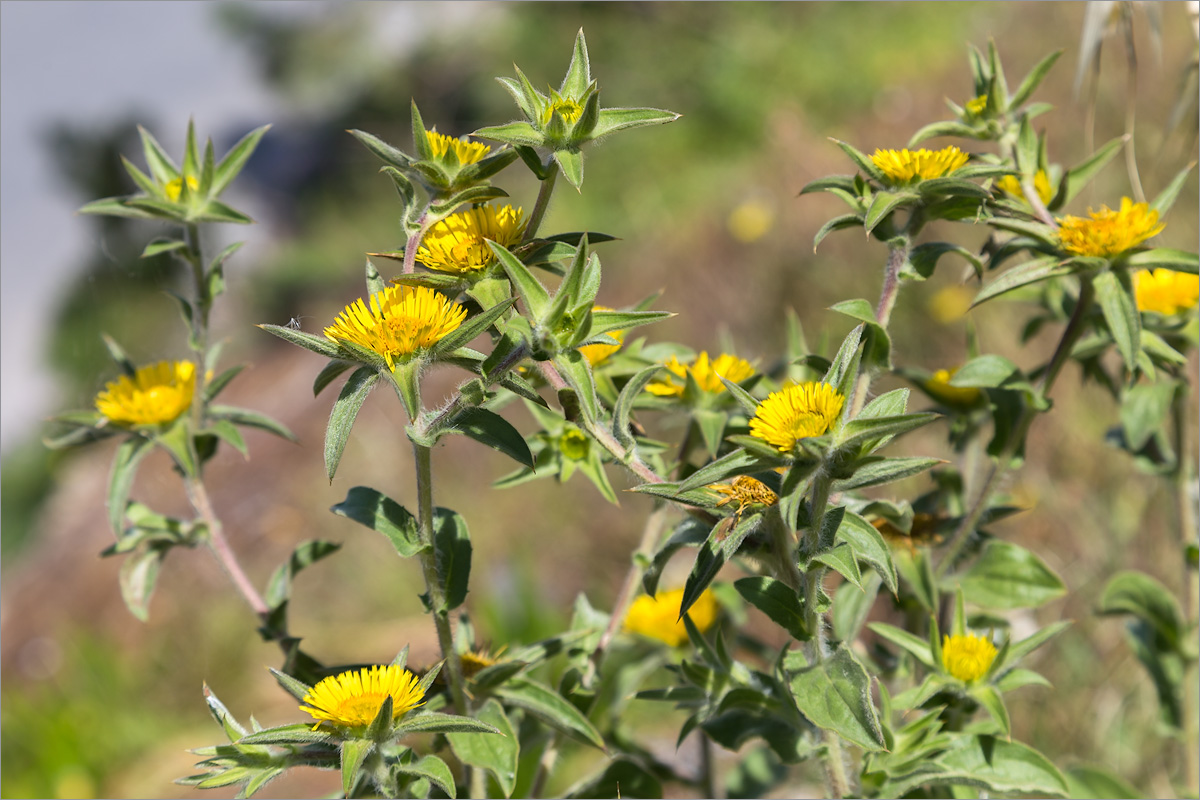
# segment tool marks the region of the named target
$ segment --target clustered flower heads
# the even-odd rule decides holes
[[[998,653],[997,649],[991,641],[984,637],[973,634],[964,635],[945,635],[943,639],[942,655],[943,667],[951,676],[967,683],[977,680],[987,673]]]
[[[462,305],[448,301],[445,296],[426,287],[413,287],[406,285],[393,285],[371,296],[369,306],[361,298],[345,308],[336,318],[334,324],[324,330],[324,336],[334,342],[348,342],[373,351],[385,359],[389,369],[394,369],[397,361],[403,361],[419,351],[430,347],[459,327],[466,317],[466,310]]]
[[[415,260],[432,270],[457,274],[473,273],[492,265],[496,259],[486,240],[491,240],[507,248],[519,244],[525,228],[522,209],[506,205],[502,207],[487,205],[454,214],[434,224],[425,236],[415,256]]]
[[[771,394],[759,404],[754,418],[750,420],[750,434],[789,454],[800,439],[821,435],[828,431],[840,414],[844,405],[845,398],[830,385],[822,382],[808,382],[791,386]]]
[[[377,666],[344,672],[321,680],[304,697],[300,708],[318,720],[317,727],[325,720],[339,726],[356,728],[370,725],[378,714],[386,698],[391,697],[393,719],[397,719],[424,703],[424,693],[419,684],[419,679],[412,673],[396,665]]]
[[[1137,308],[1141,311],[1154,312],[1169,316],[1195,308],[1200,302],[1200,276],[1161,268],[1152,270],[1140,270],[1134,274],[1134,285]]]
[[[946,176],[965,165],[971,156],[953,145],[937,151],[930,151],[923,148],[916,151],[904,150],[876,150],[870,159],[874,164],[887,178],[892,184],[898,186]]]
[[[713,394],[726,391],[720,377],[738,384],[755,374],[753,366],[745,360],[729,354],[722,354],[710,361],[707,351],[702,351],[692,363],[684,365],[674,356],[663,365],[668,372],[684,382],[678,383],[671,377],[649,383],[645,389],[653,394],[667,397],[684,395],[687,385],[688,373],[702,391]]]
[[[1098,211],[1089,210],[1089,217],[1085,218],[1069,215],[1058,219],[1060,242],[1064,251],[1076,256],[1111,258],[1139,245],[1162,231],[1166,225],[1159,222],[1157,211],[1150,209],[1147,203],[1134,203],[1129,197],[1123,197],[1118,211],[1114,211],[1105,205]]]
[[[670,646],[680,646],[688,641],[687,631],[679,613],[685,591],[681,588],[672,591],[660,592],[653,596],[641,595],[631,604],[624,623],[625,630],[664,642]],[[718,607],[715,597],[711,590],[704,590],[689,609],[687,615],[700,633],[710,628],[716,620]]]
[[[190,408],[195,392],[195,364],[190,361],[164,361],[139,368],[133,376],[123,375],[116,380],[106,384],[105,389],[96,396],[95,405],[98,411],[114,423],[136,425],[152,425],[172,422]]]

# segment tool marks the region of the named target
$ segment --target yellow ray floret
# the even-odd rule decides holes
[[[164,192],[170,202],[178,202],[181,195],[184,182],[184,178],[175,178],[167,183],[164,187]],[[188,175],[186,179],[187,186],[190,192],[196,192],[199,188],[198,180],[194,176]]]
[[[943,640],[942,656],[943,666],[950,675],[964,682],[975,681],[987,673],[997,655],[997,649],[989,639],[973,634],[945,636]]]
[[[490,240],[509,248],[520,242],[525,226],[522,209],[507,205],[499,207],[489,205],[457,213],[433,225],[426,234],[415,256],[416,261],[433,270],[457,274],[469,273],[489,266],[495,262],[495,257],[486,240]]]
[[[1162,268],[1153,270],[1140,270],[1134,274],[1134,282],[1136,305],[1140,311],[1148,311],[1168,315],[1172,315],[1195,308],[1200,302],[1200,276]]]
[[[390,695],[393,705],[393,719],[397,719],[424,703],[424,692],[419,687],[419,680],[414,674],[395,665],[377,666],[344,672],[324,679],[311,688],[303,699],[301,709],[318,720],[318,727],[323,720],[345,727],[365,727],[375,719],[385,699]]]
[[[491,150],[490,146],[480,143],[470,141],[465,138],[454,138],[431,130],[426,132],[426,136],[434,155],[435,159],[441,160],[449,152],[453,152],[461,166],[475,163],[483,159]]]
[[[821,435],[828,431],[841,412],[844,404],[844,397],[828,384],[820,382],[805,382],[772,393],[758,406],[755,417],[750,420],[750,434],[774,446],[784,453],[790,453],[799,439]]]
[[[899,185],[946,176],[966,164],[970,156],[953,145],[938,151],[930,151],[923,148],[916,151],[905,150],[876,150],[871,159],[877,168],[881,170],[893,185]]]
[[[573,99],[560,96],[557,92],[551,89],[550,101],[542,113],[540,122],[544,126],[549,124],[553,114],[557,111],[567,125],[573,125],[582,115],[584,108]]]
[[[1117,212],[1103,205],[1099,211],[1089,210],[1089,218],[1083,218],[1069,215],[1058,219],[1060,225],[1059,236],[1063,251],[1075,255],[1107,258],[1119,255],[1163,231],[1165,224],[1158,221],[1158,212],[1150,209],[1147,203],[1134,203],[1129,197],[1124,197]]]
[[[350,342],[373,351],[383,357],[390,369],[416,352],[427,349],[458,328],[466,317],[466,310],[460,305],[449,301],[442,295],[428,288],[393,285],[371,296],[369,307],[361,298],[345,308],[336,318],[334,324],[324,330],[324,335],[336,343],[340,341]]]
[[[707,351],[702,351],[691,364],[683,364],[674,356],[663,365],[671,375],[660,381],[654,381],[647,385],[647,391],[659,396],[683,396],[687,384],[686,377],[690,373],[696,384],[702,391],[715,394],[725,391],[721,377],[738,384],[755,374],[753,366],[745,360],[729,354],[722,354],[710,361]],[[681,379],[677,383],[675,378]]]
[[[953,406],[967,406],[975,404],[981,397],[982,393],[978,388],[952,386],[950,382],[958,368],[951,369],[938,369],[924,384],[924,388],[932,395],[943,402]]]
[[[671,646],[680,646],[688,641],[686,628],[680,617],[679,611],[681,607],[684,590],[680,588],[672,591],[660,592],[654,597],[642,594],[631,604],[624,623],[625,630],[661,641]],[[698,630],[704,632],[712,626],[716,619],[718,607],[712,590],[704,590],[689,609],[688,615]]]
[[[1034,182],[1034,187],[1037,194],[1043,204],[1047,204],[1053,199],[1054,190],[1045,171],[1040,169],[1035,173]],[[1024,193],[1018,177],[1013,175],[1005,175],[997,180],[995,185],[1007,194],[1025,203]]]
[[[965,104],[965,108],[968,113],[975,116],[982,114],[986,109],[988,97],[986,94],[977,96]]]
[[[623,330],[613,330],[606,334],[621,343],[616,345],[604,344],[597,344],[587,345],[577,348],[581,355],[593,366],[603,363],[614,353],[618,351],[623,344],[627,331]],[[593,311],[612,311],[610,307],[599,305],[595,305]]]
[[[195,393],[195,364],[189,361],[163,362],[139,368],[133,376],[123,375],[116,380],[108,383],[95,399],[96,409],[114,423],[140,425],[161,424],[173,421],[190,408]]]

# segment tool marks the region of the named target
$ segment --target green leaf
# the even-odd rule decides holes
[[[634,446],[635,440],[630,428],[630,416],[634,402],[654,376],[661,369],[661,365],[653,365],[641,370],[626,382],[619,395],[613,411],[612,431],[614,436],[620,444],[628,449]]]
[[[831,731],[868,751],[879,751],[887,748],[871,698],[871,680],[863,666],[848,648],[842,642],[831,657],[816,665],[801,670],[790,680],[790,688],[798,709],[816,726]]]
[[[985,684],[970,687],[969,694],[974,700],[984,707],[999,727],[1002,734],[1006,737],[1011,736],[1011,721],[1000,692],[993,686]]]
[[[1025,103],[1040,84],[1045,76],[1061,55],[1063,51],[1059,50],[1049,54],[1030,70],[1010,99],[1009,108],[1016,109]]]
[[[603,766],[597,774],[586,778],[568,788],[562,796],[568,798],[663,798],[663,788],[660,779],[648,768],[627,757],[620,757]]]
[[[263,598],[270,607],[275,608],[290,599],[292,581],[299,572],[316,562],[332,554],[342,548],[339,543],[317,540],[309,540],[302,543],[295,548],[288,560],[276,569],[268,583]]]
[[[211,196],[218,196],[240,172],[263,136],[271,126],[265,125],[250,132],[237,142],[215,167],[211,189]]]
[[[456,796],[456,788],[454,778],[447,764],[441,759],[433,755],[426,755],[413,762],[406,763],[402,762],[393,764],[393,769],[398,773],[427,779],[453,800]],[[484,736],[488,734],[450,734],[454,735],[473,735]],[[489,738],[498,738],[493,735]]]
[[[885,458],[874,456],[869,456],[857,460],[846,472],[849,476],[836,479],[833,487],[835,491],[845,491],[894,482],[920,473],[944,463],[943,459],[924,457]]]
[[[1103,614],[1131,614],[1146,622],[1173,647],[1177,647],[1184,630],[1183,618],[1178,601],[1167,588],[1151,576],[1138,571],[1125,571],[1117,574],[1108,582],[1101,596],[1099,611]]]
[[[863,219],[861,214],[850,213],[834,217],[826,222],[818,231],[814,237],[813,250],[815,253],[819,245],[828,234],[835,231],[863,225]]]
[[[594,140],[623,130],[668,123],[678,120],[682,115],[666,110],[651,108],[606,108],[600,110],[597,123],[589,134],[589,138]]]
[[[567,150],[555,150],[553,154],[554,159],[561,169],[564,176],[578,191],[581,187],[584,173],[583,154],[577,150]]]
[[[495,690],[495,694],[507,705],[522,709],[576,740],[604,749],[603,739],[593,725],[574,705],[545,685],[524,677],[517,677]]]
[[[473,132],[472,136],[506,143],[516,146],[540,147],[545,145],[545,137],[529,123],[522,121],[518,121],[502,125],[481,128]]]
[[[930,647],[929,641],[900,628],[886,623],[878,622],[872,622],[867,624],[868,629],[885,639],[897,645],[910,654],[927,667],[937,669]]]
[[[253,732],[243,737],[236,742],[240,745],[267,744],[307,744],[327,742],[331,739],[331,735],[328,731],[320,730],[313,730],[311,723],[294,723]]]
[[[856,559],[865,563],[877,572],[887,587],[895,595],[897,591],[897,577],[890,550],[879,531],[864,518],[854,512],[846,511],[837,530],[837,541],[844,542],[852,548]]]
[[[595,335],[621,329],[627,330],[644,325],[668,319],[676,315],[670,312],[638,311],[593,311],[593,320],[589,335]]]
[[[919,201],[919,195],[907,192],[890,192],[881,190],[875,193],[863,219],[864,231],[869,234],[893,212],[900,207],[913,204]]]
[[[345,500],[329,509],[334,513],[355,521],[386,536],[401,557],[407,558],[418,554],[428,546],[421,544],[416,518],[400,505],[376,490],[363,486],[357,486],[350,489]]]
[[[195,214],[189,214],[189,222],[228,222],[242,224],[250,224],[255,221],[243,213],[217,200],[209,200],[200,212]]]
[[[298,442],[296,436],[287,428],[280,423],[257,411],[230,406],[215,404],[209,407],[209,416],[214,419],[225,420],[234,424],[263,430],[293,442]]]
[[[210,402],[244,369],[245,365],[237,365],[224,371],[219,375],[209,381],[205,387],[205,399]]]
[[[1097,299],[1109,330],[1125,363],[1126,369],[1132,373],[1136,368],[1140,346],[1141,323],[1130,277],[1126,272],[1118,273],[1110,270],[1102,272],[1093,279]]]
[[[1069,170],[1064,177],[1066,189],[1063,205],[1069,203],[1123,147],[1126,137],[1120,136],[1109,141],[1099,148],[1087,159]]]
[[[507,197],[508,193],[498,187],[490,185],[478,185],[465,188],[445,199],[430,205],[429,213],[432,218],[443,218],[452,214],[456,209],[465,204],[472,203],[483,203],[492,199]]]
[[[786,630],[795,640],[806,641],[812,636],[805,627],[803,603],[794,590],[782,582],[766,576],[741,578],[733,583],[741,596]]]
[[[468,591],[472,554],[472,547],[466,522],[460,515],[453,511],[438,507],[435,512],[433,542],[439,578],[442,582],[445,599],[445,611],[453,610],[464,602]]]
[[[1065,594],[1066,588],[1059,577],[1039,558],[1031,552],[1015,544],[998,540],[989,540],[980,556],[963,575],[946,580],[944,588],[958,583],[970,601],[986,608],[1001,610],[1038,607]]]
[[[932,412],[917,412],[915,413],[873,418],[857,418],[846,423],[837,434],[835,441],[838,447],[847,449],[862,447],[870,452],[881,447],[895,436],[918,428],[940,419],[942,415]]]
[[[683,547],[702,544],[708,539],[712,526],[693,517],[686,517],[675,529],[671,536],[655,554],[651,565],[643,572],[642,583],[644,591],[652,597],[656,595],[659,580],[663,570],[674,554]]]
[[[1045,256],[1037,258],[1014,267],[1006,271],[978,293],[972,302],[973,307],[1015,289],[1050,279],[1075,273],[1075,266],[1069,262],[1064,262],[1056,256]]]
[[[145,247],[140,257],[146,258],[187,247],[184,241],[166,238],[156,238]]]
[[[490,697],[477,713],[477,719],[493,726],[501,735],[478,733],[449,733],[446,737],[459,760],[472,767],[487,770],[496,780],[506,798],[511,797],[515,786],[519,755],[519,740],[513,727],[499,702]]]
[[[270,672],[282,688],[290,694],[296,699],[303,702],[311,691],[311,687],[296,678],[281,671],[269,667]]]
[[[117,448],[111,470],[107,496],[108,519],[112,530],[118,539],[122,537],[123,526],[128,498],[140,461],[151,451],[151,440],[135,436],[129,438]]]
[[[580,409],[590,420],[597,420],[600,415],[600,410],[596,395],[595,383],[589,363],[577,350],[570,350],[560,354],[554,358],[553,362],[570,387],[576,394],[580,403]]]
[[[481,721],[468,717],[431,712],[416,714],[410,714],[402,719],[393,729],[396,738],[414,733],[486,733],[495,734],[500,733],[495,728]]]
[[[1039,752],[1020,743],[1007,741],[989,736],[958,736],[954,747],[938,759],[949,770],[983,782],[991,791],[1049,796],[1064,796],[1067,792],[1066,781],[1054,765]]]
[[[1126,447],[1132,452],[1140,451],[1154,435],[1165,428],[1177,387],[1174,382],[1163,380],[1152,383],[1140,383],[1126,390],[1121,400],[1120,417],[1124,433]]]
[[[155,589],[158,575],[168,547],[164,546],[151,546],[139,549],[128,556],[122,564],[119,575],[119,581],[122,597],[128,609],[139,621],[147,622],[149,613],[149,603]]]
[[[835,570],[858,589],[862,590],[861,575],[852,547],[845,543],[841,543],[816,555],[812,560],[823,564]]]
[[[986,354],[972,359],[965,364],[956,372],[951,381],[951,386],[966,388],[1003,388],[1015,377],[1020,377],[1019,371],[1015,364],[1003,356],[992,354]]]
[[[1196,274],[1200,268],[1200,258],[1197,253],[1167,248],[1154,248],[1149,250],[1134,253],[1123,260],[1125,265],[1131,268],[1146,269],[1164,268],[1186,273]]]
[[[878,573],[870,573],[864,577],[862,589],[847,581],[842,583],[835,592],[831,614],[834,634],[837,639],[844,641],[854,641],[858,636],[875,602],[882,579]]]
[[[348,379],[333,406],[327,426],[324,449],[324,455],[327,477],[332,482],[357,415],[370,391],[379,380],[379,373],[368,367],[360,367]]]
[[[732,558],[748,534],[760,523],[756,516],[750,516],[729,529],[732,521],[720,523],[713,527],[707,539],[701,546],[685,584],[679,615],[682,618],[710,584],[727,561]]]
[[[413,162],[412,158],[398,149],[384,142],[371,134],[358,130],[347,131],[378,157],[394,167],[402,170],[408,168]]]
[[[313,394],[315,398],[318,394],[339,376],[346,371],[358,365],[356,363],[337,359],[328,362],[314,380],[313,389]]]
[[[1149,205],[1150,209],[1157,211],[1160,217],[1165,216],[1172,206],[1177,196],[1184,185],[1189,174],[1195,166],[1195,162],[1192,162],[1179,172],[1163,190]]]
[[[850,391],[857,377],[860,357],[859,352],[859,346],[865,325],[859,325],[850,331],[844,339],[828,370],[821,381],[832,386],[844,397],[852,396]]]
[[[923,141],[930,138],[946,136],[981,139],[987,137],[986,131],[981,131],[958,121],[947,120],[928,124],[918,130],[910,139],[907,146],[911,148]]]
[[[488,244],[505,271],[532,318],[539,321],[550,305],[550,296],[546,289],[528,269],[525,265],[503,246],[489,239]]]
[[[463,434],[510,457],[519,463],[531,469],[535,467],[534,459],[525,440],[517,430],[504,418],[485,408],[464,408],[447,426],[447,432]]]
[[[944,242],[930,242],[913,247],[909,254],[909,265],[914,275],[922,279],[931,277],[938,261],[943,255],[954,253],[968,262],[974,269],[977,274],[982,274],[983,268],[982,262],[973,252],[962,246]]]
[[[102,341],[110,357],[125,375],[132,377],[136,374],[137,369],[136,365],[116,340],[106,334],[101,334]]]
[[[1058,635],[1073,624],[1070,620],[1064,620],[1047,626],[1023,640],[1013,643],[1008,647],[1006,656],[1001,663],[1001,667],[1019,662],[1021,658],[1040,647],[1051,639]]]
[[[164,186],[172,180],[179,177],[179,169],[150,132],[139,124],[138,131],[142,141],[145,159],[157,183]]]
[[[831,138],[832,141],[849,156],[854,163],[868,176],[877,182],[881,183],[885,183],[885,176],[874,163],[871,159],[848,143]]]
[[[368,739],[349,739],[341,743],[341,769],[343,788],[343,794],[348,797],[352,795],[355,786],[364,761],[376,743]]]
[[[344,357],[338,346],[328,339],[284,326],[261,324],[257,327],[285,340],[331,359],[339,359]]]
[[[1065,776],[1069,789],[1069,798],[1110,798],[1114,800],[1122,798],[1139,798],[1143,796],[1137,789],[1120,777],[1098,768],[1085,765],[1076,765],[1068,769]]]

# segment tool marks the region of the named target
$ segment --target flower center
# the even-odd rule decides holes
[[[339,702],[336,711],[338,717],[345,720],[363,724],[370,724],[378,714],[381,707],[388,695],[381,693],[370,693],[357,696],[348,697]]]

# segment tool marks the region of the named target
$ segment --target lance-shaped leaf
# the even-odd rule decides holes
[[[738,449],[702,467],[680,483],[679,489],[681,493],[706,486],[713,483],[724,481],[732,477],[770,470],[788,463],[781,457],[772,457],[756,454],[743,449]]]
[[[339,543],[317,540],[309,540],[302,543],[295,548],[287,561],[280,565],[271,576],[264,594],[264,599],[269,607],[276,608],[290,599],[292,582],[299,572],[316,562],[334,553],[342,547]]]
[[[455,754],[462,762],[475,768],[488,770],[496,780],[506,798],[511,796],[515,787],[519,753],[519,740],[512,725],[499,702],[492,697],[478,710],[477,719],[493,726],[501,735],[473,733],[447,733],[447,738]]]
[[[888,589],[895,594],[897,590],[897,577],[890,550],[879,531],[864,518],[850,510],[846,512],[837,530],[836,539],[849,545],[855,554],[856,559],[868,565],[880,575]]]
[[[151,450],[151,441],[141,437],[130,437],[117,448],[110,474],[107,496],[108,519],[112,530],[119,540],[121,536],[128,498],[140,462]]]
[[[1050,69],[1061,55],[1063,51],[1058,50],[1045,57],[1030,70],[1010,99],[1009,104],[1010,108],[1017,108],[1026,102],[1042,81]]]
[[[150,544],[152,545],[140,548],[128,556],[122,564],[119,575],[119,582],[122,598],[129,611],[140,621],[147,622],[149,613],[149,603],[155,589],[158,575],[164,558],[169,549],[169,545]]]
[[[969,263],[974,269],[977,275],[981,275],[983,271],[983,263],[974,253],[962,246],[945,242],[930,242],[913,247],[909,254],[908,268],[904,274],[910,277],[928,278],[932,275],[939,260],[942,256],[951,253],[958,255]]]
[[[1063,179],[1066,188],[1062,205],[1067,204],[1079,194],[1095,176],[1121,149],[1125,143],[1127,136],[1119,136],[1107,142],[1095,151],[1092,155],[1076,166],[1068,170]]]
[[[522,709],[545,722],[570,737],[604,750],[603,738],[592,724],[575,706],[549,687],[527,678],[519,677],[496,689],[495,693],[506,705]]]
[[[263,430],[293,442],[298,441],[296,437],[290,430],[280,423],[261,413],[248,409],[222,405],[214,405],[209,407],[209,418],[217,420],[224,420],[234,424]]]
[[[363,486],[357,486],[350,489],[345,500],[329,509],[334,513],[355,521],[386,536],[401,557],[407,558],[416,555],[429,546],[421,543],[416,519],[406,509],[376,490]]]
[[[327,476],[331,482],[334,476],[357,415],[370,391],[379,380],[379,373],[369,367],[360,367],[348,379],[333,406],[327,427],[325,440],[324,455]]]
[[[622,389],[614,406],[612,428],[613,435],[622,446],[629,448],[636,442],[630,429],[630,416],[634,402],[657,372],[661,369],[661,365],[653,365],[640,371],[630,378]]]
[[[920,195],[908,192],[891,192],[882,190],[875,193],[863,219],[863,224],[866,234],[870,233],[891,214],[898,208],[919,202]]]
[[[1142,269],[1152,269],[1163,268],[1196,275],[1200,266],[1200,258],[1197,253],[1167,248],[1155,248],[1135,253],[1125,258],[1124,262],[1128,267]]]
[[[582,151],[576,150],[563,149],[554,151],[553,158],[562,170],[564,177],[579,191],[584,177],[584,163]]]
[[[212,179],[211,196],[218,196],[238,175],[256,148],[263,135],[270,129],[271,125],[265,125],[253,130],[240,139],[220,161],[215,167]]]
[[[1185,183],[1188,176],[1197,163],[1192,162],[1179,172],[1165,188],[1155,198],[1149,205],[1150,209],[1158,212],[1160,217],[1164,216],[1170,209]]]
[[[825,223],[818,231],[814,238],[813,249],[814,254],[822,240],[830,233],[839,230],[863,225],[863,218],[861,214],[850,213],[834,217]]]
[[[445,430],[450,433],[460,433],[504,454],[531,469],[535,468],[534,460],[525,440],[517,430],[504,418],[484,408],[466,408],[456,415]]]
[[[396,773],[425,779],[436,786],[452,800],[456,797],[456,788],[454,778],[447,764],[441,759],[433,755],[426,755],[412,762],[404,763],[396,763],[392,768]],[[477,734],[456,734],[460,735],[479,735]],[[491,735],[489,738],[500,738]]]
[[[549,307],[550,295],[546,289],[519,259],[499,243],[489,240],[488,244],[505,271],[529,313],[536,320],[541,320]]]
[[[989,540],[980,556],[964,574],[947,580],[946,589],[957,583],[971,602],[989,608],[1003,610],[1022,608],[1036,608],[1064,594],[1067,590],[1060,578],[1039,558],[1029,551],[1014,544],[997,540]]]
[[[268,324],[261,324],[257,327],[294,344],[298,345],[318,354],[334,359],[343,357],[343,353],[339,350],[338,346],[328,339],[322,336],[318,336],[284,326]]]
[[[349,739],[343,742],[340,749],[341,771],[344,796],[349,797],[353,795],[355,786],[358,782],[361,769],[367,757],[375,747],[375,742],[369,739]]]
[[[412,714],[405,717],[392,729],[396,739],[414,733],[443,733],[472,732],[498,734],[497,729],[487,723],[468,717],[432,712]]]
[[[1128,370],[1132,372],[1136,369],[1140,346],[1141,322],[1134,295],[1131,279],[1127,272],[1116,272],[1111,270],[1102,272],[1093,279],[1097,301],[1102,311],[1104,319]]]
[[[811,721],[820,728],[831,731],[868,751],[879,751],[887,748],[871,697],[871,680],[863,666],[843,642],[831,657],[817,664],[800,670],[790,681],[790,688],[798,709]]]
[[[1056,256],[1043,256],[1024,263],[1008,270],[981,290],[972,302],[972,307],[1015,289],[1049,279],[1072,274],[1076,269],[1076,265],[1071,261],[1064,261]]]
[[[845,424],[839,432],[835,440],[838,448],[847,450],[866,446],[870,450],[878,449],[895,436],[910,431],[939,419],[942,415],[932,412],[919,412],[915,413],[873,418],[857,418]]]
[[[597,420],[601,414],[596,395],[595,381],[590,366],[585,357],[576,350],[570,350],[556,356],[553,362],[571,389],[573,389],[578,399],[581,411],[591,420]]]
[[[1127,571],[1116,574],[1107,584],[1101,597],[1099,612],[1105,614],[1131,614],[1146,622],[1173,647],[1177,646],[1185,628],[1178,601],[1160,582],[1150,576],[1138,571]]]
[[[730,529],[733,518],[729,518],[714,526],[707,539],[700,548],[684,588],[679,615],[682,618],[710,584],[727,561],[732,558],[750,531],[760,524],[760,520],[755,516],[748,516]]]
[[[851,159],[865,174],[878,183],[884,183],[886,179],[884,174],[874,163],[871,159],[848,143],[831,138],[834,143],[848,155]]]
[[[455,512],[444,508],[437,508],[435,512],[433,539],[438,575],[442,582],[446,611],[453,610],[464,602],[468,591],[472,554],[472,547],[465,519]]]
[[[733,583],[740,595],[782,627],[796,640],[805,641],[812,637],[805,627],[803,604],[796,591],[782,582],[766,576],[741,578]]]
[[[821,382],[832,385],[844,397],[849,397],[851,389],[857,376],[860,357],[859,346],[865,325],[859,325],[850,331],[844,339]]]
[[[883,458],[875,456],[869,456],[856,460],[834,483],[834,491],[846,491],[898,481],[923,472],[946,462],[942,459],[926,457]]]
[[[651,108],[607,108],[600,109],[596,126],[589,132],[589,138],[597,139],[623,130],[668,123],[678,120],[682,115],[666,110]]]

